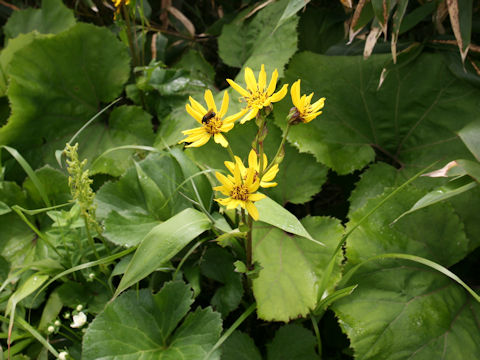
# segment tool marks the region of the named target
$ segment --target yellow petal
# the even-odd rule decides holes
[[[220,131],[223,132],[227,132],[231,130],[234,126],[234,123],[230,122],[231,123],[223,123],[221,127],[220,126]]]
[[[234,164],[232,161],[224,161],[224,164],[227,169],[232,173],[230,174],[234,174],[235,165]]]
[[[251,150],[248,157],[248,162],[249,168],[253,168],[254,169],[257,171],[259,171],[259,166],[257,160],[257,155],[255,150],[253,149],[251,149]]]
[[[255,193],[258,189],[260,186],[260,181],[258,177],[257,177],[256,181],[252,183],[251,184],[247,183],[247,188],[249,193]]]
[[[299,78],[291,87],[291,91],[290,89],[291,94],[292,102],[295,107],[298,108],[300,107],[300,84],[301,80]]]
[[[193,108],[194,109],[202,115],[202,118],[208,111],[203,106],[190,96],[189,99],[190,102]]]
[[[242,178],[246,175],[247,171],[247,170],[244,165],[241,159],[237,156],[235,156],[236,164],[239,167]]]
[[[278,172],[279,171],[278,164],[276,164],[270,168],[262,177],[262,180],[265,181],[269,181],[273,180]]]
[[[311,114],[308,115],[303,118],[304,122],[307,123],[311,121],[316,118],[316,117],[322,113],[322,111],[321,111]]]
[[[238,165],[238,163],[237,162],[234,171],[234,181],[236,185],[238,185],[242,184],[242,179],[240,169]]]
[[[249,195],[248,200],[254,202],[254,201],[258,201],[263,199],[266,198],[266,195],[259,193],[254,193],[256,194],[251,194]]]
[[[266,84],[266,73],[264,68],[264,64],[262,64],[261,67],[258,80],[258,87],[259,91],[264,92]]]
[[[325,97],[323,97],[311,105],[311,110],[312,112],[316,112],[324,107]]]
[[[246,66],[245,73],[245,81],[247,85],[247,89],[251,91],[252,92],[257,90],[257,83],[253,72],[251,68],[247,67]]]
[[[219,191],[224,195],[229,196],[232,190],[228,188],[225,186],[217,186],[212,188],[214,189],[212,190]]]
[[[186,135],[196,134],[205,133],[205,128],[203,127],[197,127],[199,128],[195,128],[187,130],[182,131],[183,134]]]
[[[237,208],[240,204],[241,201],[236,199],[230,199],[230,201],[227,205],[227,209],[233,209]]]
[[[220,198],[216,199],[213,199],[222,205],[226,206],[231,200],[230,198]]]
[[[248,167],[246,174],[246,181],[245,181],[247,185],[252,184],[254,181],[254,177],[255,179],[256,172],[255,168]],[[251,192],[253,191],[248,191]]]
[[[272,74],[272,77],[267,90],[267,95],[270,96],[274,93],[275,90],[278,77],[278,72],[276,68]]]
[[[214,135],[214,141],[224,147],[226,147],[228,146],[228,142],[225,138],[221,133],[217,133],[215,134]]]
[[[233,115],[228,116],[228,117],[223,120],[224,123],[232,123],[234,122],[247,113],[248,109],[246,108],[244,109],[243,109],[239,112]]]
[[[218,172],[215,172],[215,175],[218,181],[224,186],[229,189],[233,189],[233,184],[230,179],[229,179],[224,175]]]
[[[277,102],[283,99],[287,93],[288,89],[288,84],[285,84],[281,89],[270,97],[271,102]]]
[[[219,118],[223,118],[227,112],[229,103],[229,96],[227,91],[225,91],[223,97],[221,108],[218,114]]]
[[[262,172],[266,169],[268,162],[266,154],[264,152],[263,157],[263,167]],[[260,165],[259,166],[260,168]]]
[[[244,97],[248,97],[250,96],[249,92],[244,89],[239,85],[232,80],[230,79],[226,79],[230,86]]]
[[[256,117],[257,113],[258,113],[258,109],[257,108],[253,108],[248,112],[240,122],[240,124],[244,124],[245,122],[250,120]]]
[[[210,138],[210,134],[205,133],[203,136],[203,137],[187,146],[185,147],[199,147],[207,143]]]
[[[206,135],[209,137],[209,135],[204,133],[200,134],[194,134],[190,135],[184,139],[179,142],[180,143],[186,142],[191,143],[195,142],[201,139]]]
[[[204,95],[205,101],[208,107],[208,110],[213,110],[216,114],[217,112],[216,104],[215,104],[212,92],[208,89],[209,90],[206,90]]]
[[[249,214],[255,221],[259,219],[259,215],[258,211],[253,202],[249,201],[246,202],[246,207]]]
[[[306,97],[306,105],[310,105],[312,97],[313,97],[314,93],[312,92],[311,94]]]
[[[278,185],[276,182],[268,182],[262,181],[261,180],[260,185],[263,188],[267,188],[274,187]]]
[[[202,123],[202,121],[203,115],[196,110],[192,108],[193,107],[188,104],[186,104],[186,109],[187,113],[193,117],[197,122]]]

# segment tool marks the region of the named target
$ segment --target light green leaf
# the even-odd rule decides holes
[[[134,359],[155,360],[159,359],[172,360],[180,358],[186,360],[200,360],[211,349],[220,335],[221,329],[221,322],[220,315],[209,308],[203,310],[199,308],[194,312],[187,314],[193,301],[191,291],[186,284],[178,282],[168,282],[157,294],[152,295],[149,290],[131,291],[127,292],[109,304],[101,314],[92,322],[84,336],[82,356],[83,360],[103,359],[107,360]],[[209,359],[219,359],[218,352]]]
[[[310,152],[322,163],[343,174],[362,168],[375,158],[374,148],[380,156],[384,156],[396,164],[410,168],[421,168],[441,158],[447,161],[468,156],[455,133],[473,120],[480,91],[452,75],[440,54],[424,54],[407,65],[392,71],[377,92],[377,86],[380,73],[387,56],[375,55],[366,60],[355,56],[333,57],[303,52],[292,58],[284,81],[291,84],[298,79],[302,79],[302,94],[314,93],[313,101],[321,97],[326,97],[325,108],[318,118],[307,124],[300,124],[290,130],[288,140],[303,152]],[[281,127],[285,128],[284,119],[291,105],[284,101],[275,105],[275,122]]]
[[[244,18],[242,13],[231,23],[223,26],[222,33],[218,40],[219,48],[219,54],[223,61],[230,66],[239,67],[249,66],[255,71],[259,72],[261,64],[265,64],[266,74],[271,74],[274,69],[278,69],[280,78],[283,74],[283,68],[290,58],[295,52],[297,48],[297,36],[296,27],[298,23],[298,17],[294,16],[290,16],[284,23],[275,30],[275,28],[281,19],[289,4],[289,0],[282,0],[273,3],[258,12],[252,20],[247,23]],[[235,80],[244,83],[243,79],[244,73],[242,69]]]
[[[52,205],[57,205],[69,202],[71,198],[70,190],[68,184],[68,178],[64,173],[47,165],[34,171],[36,176],[43,186],[44,194],[49,200]],[[36,207],[41,208],[45,206],[41,195],[35,184],[30,177],[24,181],[23,186],[29,197],[34,203]]]
[[[262,360],[262,358],[259,351],[255,345],[254,341],[246,334],[240,331],[234,331],[228,338],[224,343],[221,348],[222,352],[222,360]]]
[[[324,245],[321,241],[314,239],[295,216],[282,206],[268,197],[255,203],[256,206],[259,212],[259,221],[272,225],[288,233],[304,237],[314,242],[318,245]]]
[[[14,293],[9,297],[5,313],[9,313],[18,303],[27,297],[40,287],[48,278],[48,275],[43,275],[36,273],[29,277],[26,281],[22,283]]]
[[[479,162],[480,160],[480,121],[476,121],[470,123],[459,131],[458,134],[463,142]]]
[[[3,215],[8,213],[12,211],[11,210],[10,207],[6,204],[4,202],[0,201],[0,215]]]
[[[300,10],[305,8],[310,1],[311,0],[289,0],[289,1],[283,13],[274,29],[274,31],[292,17]]]
[[[31,43],[38,35],[37,33],[31,33],[27,34],[22,34],[18,35],[15,39],[11,39],[8,43],[6,47],[1,51],[0,56],[0,96],[5,96],[9,80],[9,67],[12,59],[15,53],[22,48],[27,45]]]
[[[333,308],[343,329],[349,338],[356,358],[367,360],[420,359],[434,359],[457,360],[460,353],[463,358],[475,358],[480,352],[480,339],[477,320],[480,314],[480,305],[456,283],[443,275],[411,262],[386,260],[380,263],[368,265],[351,279],[351,283],[358,283],[358,287],[353,294],[333,304]]]
[[[35,9],[31,8],[19,11],[14,11],[3,28],[7,39],[16,37],[20,34],[31,33],[29,32],[36,31],[43,34],[55,34],[63,31],[75,25],[75,18],[72,10],[66,7],[61,0],[42,0],[42,9]]]
[[[292,324],[282,326],[276,333],[272,343],[267,345],[268,353],[267,360],[288,360],[292,359],[299,360],[311,360],[319,357],[318,356],[315,351],[316,341],[315,337],[310,331],[299,325]]]
[[[252,280],[254,296],[257,302],[258,316],[262,319],[270,321],[288,321],[299,316],[304,316],[316,307],[318,301],[322,294],[318,294],[324,271],[343,233],[343,228],[338,221],[330,218],[308,217],[301,221],[308,231],[316,238],[322,241],[327,246],[320,246],[302,237],[289,234],[275,227],[260,223],[255,225],[253,233],[253,260],[260,263],[261,269],[258,278]],[[341,254],[338,254],[332,275],[327,284],[327,290],[330,291],[339,278]]]
[[[163,223],[153,228],[144,238],[135,253],[129,265],[116,290],[115,295],[116,296],[129,287],[155,271],[159,266],[167,262],[181,250],[191,241],[203,232],[209,229],[211,225],[209,220],[204,214],[193,209],[186,209]]]
[[[102,102],[110,102],[122,91],[123,85],[129,77],[129,59],[127,50],[108,29],[82,23],[78,24],[66,31],[56,35],[44,38],[37,38],[15,53],[10,64],[10,84],[8,90],[12,111],[7,124],[0,128],[0,144],[11,144],[21,152],[29,150],[28,157],[40,160],[42,144],[57,139],[63,139],[74,132],[97,112]]]
[[[38,330],[45,331],[50,324],[55,321],[61,310],[64,305],[56,292],[52,292],[44,306],[40,322],[38,326]]]

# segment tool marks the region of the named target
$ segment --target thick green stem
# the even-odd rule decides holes
[[[310,313],[310,317],[315,334],[317,342],[317,347],[319,358],[320,359],[322,359],[322,344],[319,330],[317,322],[317,318],[311,311]]]
[[[88,240],[91,247],[98,261],[99,258],[100,260],[100,258],[96,250],[94,240],[92,236],[91,235],[88,223],[87,215],[83,214],[83,217],[86,231]]]
[[[137,54],[135,41],[132,37],[132,31],[135,32],[135,30],[132,26],[130,19],[130,16],[127,7],[123,4],[121,5],[124,17],[127,27],[126,32],[127,30],[127,36],[131,53],[133,65],[135,68],[138,64]]]

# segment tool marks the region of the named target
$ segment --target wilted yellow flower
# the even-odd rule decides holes
[[[307,123],[311,121],[323,112],[321,110],[324,106],[325,98],[323,97],[311,105],[311,100],[314,94],[314,92],[307,96],[305,94],[300,97],[300,78],[291,87],[291,94],[292,102],[294,106],[291,111],[290,117],[290,121],[292,124],[296,124],[300,122]]]
[[[245,80],[247,87],[247,91],[242,87],[229,78],[227,81],[231,87],[241,94],[247,105],[246,108],[248,111],[245,116],[240,122],[242,124],[247,121],[253,119],[257,114],[259,110],[270,105],[273,102],[277,102],[283,99],[287,92],[288,85],[286,83],[278,92],[274,93],[278,77],[278,72],[276,68],[273,73],[268,87],[266,87],[266,72],[262,63],[258,79],[258,84],[251,68],[246,67],[245,72]]]
[[[260,179],[255,176],[255,169],[249,167],[247,170],[245,179],[242,178],[241,172],[238,163],[236,163],[234,168],[233,175],[225,176],[218,172],[214,173],[222,185],[213,188],[214,190],[219,191],[224,195],[229,197],[214,200],[228,208],[226,209],[234,209],[240,206],[248,211],[249,215],[255,220],[258,220],[259,214],[254,202],[262,199],[266,197],[264,194],[256,193],[260,185]]]
[[[279,170],[278,166],[279,165],[275,164],[265,173],[262,176],[260,183],[260,187],[267,188],[277,186],[277,182],[271,182],[275,177]],[[253,149],[249,152],[248,161],[249,168],[255,169],[255,174],[254,181],[258,175],[259,177],[260,169],[260,160],[257,155],[256,151]],[[239,167],[242,178],[246,180],[248,169],[244,165],[241,159],[237,156],[235,156],[236,164]],[[230,161],[225,161],[224,163],[228,170],[233,174],[235,170],[235,164]],[[263,154],[263,172],[267,167],[268,163],[266,154]]]
[[[220,144],[224,147],[228,147],[228,142],[221,133],[230,131],[234,126],[234,122],[242,116],[245,112],[243,111],[227,117],[223,119],[228,109],[229,98],[227,92],[224,93],[223,99],[220,111],[218,111],[211,91],[206,89],[204,96],[207,107],[206,109],[191,97],[189,97],[190,103],[186,105],[186,111],[202,126],[181,132],[188,137],[178,143],[189,142],[190,144],[185,147],[199,147],[205,144],[213,136],[215,142]]]

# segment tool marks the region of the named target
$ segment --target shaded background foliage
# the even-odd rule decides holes
[[[314,330],[318,323],[324,359],[392,359],[475,358],[480,356],[480,308],[458,284],[428,268],[399,259],[367,263],[347,283],[359,286],[351,295],[333,304],[323,317],[316,308],[322,295],[317,293],[327,265],[343,232],[352,228],[388,194],[415,173],[438,159],[439,168],[452,159],[474,159],[457,132],[477,119],[480,103],[478,52],[480,30],[479,5],[471,0],[445,1],[238,1],[137,1],[128,24],[124,15],[115,15],[111,2],[42,0],[0,2],[4,47],[0,54],[0,143],[19,150],[42,182],[50,204],[45,204],[40,191],[13,158],[2,151],[2,180],[0,190],[0,266],[2,281],[13,274],[15,279],[2,294],[2,311],[12,293],[18,294],[36,272],[53,276],[89,258],[71,256],[76,242],[87,239],[74,208],[29,216],[36,227],[69,256],[59,260],[12,208],[16,205],[31,209],[64,203],[70,197],[65,170],[59,167],[55,155],[83,124],[115,99],[120,99],[79,135],[80,158],[87,158],[97,195],[97,216],[104,228],[103,237],[119,251],[141,244],[135,255],[126,255],[107,273],[95,276],[123,290],[134,283],[154,291],[127,292],[105,307],[113,292],[97,283],[85,283],[88,273],[63,278],[34,299],[29,297],[41,284],[19,300],[18,317],[27,318],[43,333],[62,310],[84,304],[93,320],[81,342],[57,336],[60,343],[76,358],[126,356],[130,350],[116,341],[142,335],[138,353],[162,347],[152,358],[172,356],[177,350],[190,360],[209,353],[219,336],[256,300],[258,317],[250,316],[210,358],[235,359],[313,359],[321,350]],[[263,63],[269,73],[277,67],[282,84],[302,79],[302,91],[327,98],[324,114],[309,125],[292,128],[277,180],[280,185],[264,192],[301,219],[302,227],[327,246],[320,249],[300,234],[290,234],[264,219],[254,228],[255,258],[263,268],[250,290],[234,270],[233,261],[245,255],[232,239],[225,249],[207,242],[217,236],[201,208],[211,212],[215,227],[229,233],[235,219],[222,217],[213,201],[208,171],[197,177],[198,170],[223,168],[224,151],[211,142],[200,149],[182,151],[176,144],[194,123],[183,108],[188,97],[201,98],[206,87],[213,89],[219,99],[229,77],[241,83],[245,66],[257,71]],[[422,256],[452,270],[477,289],[480,239],[478,189],[417,212],[390,224],[431,189],[447,182],[443,179],[420,179],[411,184],[352,233],[326,285],[331,293],[344,273],[372,257],[391,252]],[[267,154],[276,151],[291,104],[287,98],[277,105],[268,120]],[[246,159],[256,129],[252,121],[229,132],[233,152]],[[154,240],[166,234],[173,239],[160,262],[151,259],[138,266],[140,255],[159,251]],[[46,351],[29,342],[15,348],[17,358],[47,358]],[[191,230],[179,236],[175,231],[183,223]],[[147,313],[158,313],[159,326],[147,318]],[[241,106],[231,92],[231,112]],[[23,330],[16,329],[14,343],[21,344]],[[318,312],[311,322],[303,319],[311,309]],[[121,325],[107,337],[115,320]],[[113,147],[136,146],[109,152]],[[193,185],[182,185],[194,175]],[[197,199],[196,211],[188,199]],[[170,311],[172,319],[161,318]]]

